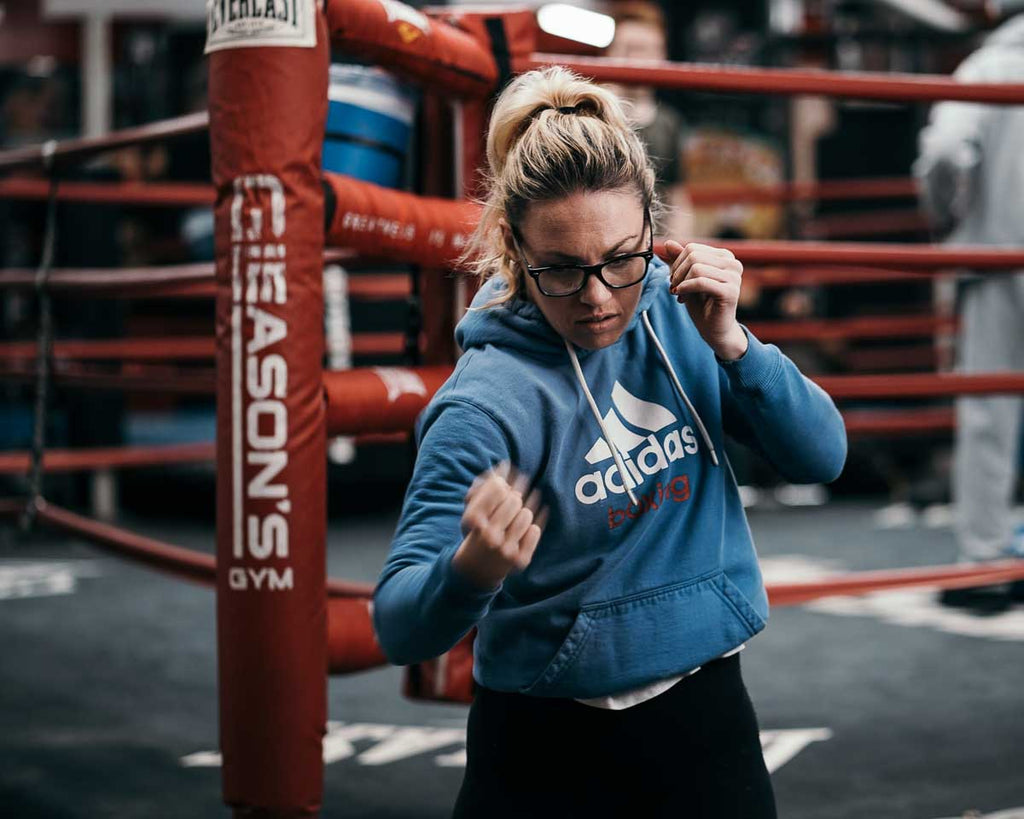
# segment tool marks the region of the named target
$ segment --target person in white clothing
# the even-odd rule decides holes
[[[1024,106],[997,106],[963,102],[944,102],[935,106],[920,137],[920,154],[914,166],[924,207],[937,231],[944,233],[949,244],[1024,245]],[[1011,548],[1013,499],[1019,475],[1022,397],[1018,395],[961,396],[956,403],[956,434],[952,485],[959,559],[970,564],[1006,558]],[[964,373],[1024,371],[1024,271],[1000,271],[982,275],[966,273],[959,293],[960,331],[958,367]],[[954,76],[962,82],[1024,82],[1024,13],[1003,22],[957,69]],[[1021,584],[1009,588],[988,586],[943,591],[940,596],[941,603],[987,614],[1001,612],[1021,596]]]

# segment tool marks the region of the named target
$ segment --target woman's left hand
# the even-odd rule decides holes
[[[678,298],[679,303],[685,303],[694,324],[706,342],[721,360],[739,359],[747,350],[748,340],[736,317],[743,267],[730,250],[697,243],[682,244],[670,239],[664,245],[670,260],[670,292]]]

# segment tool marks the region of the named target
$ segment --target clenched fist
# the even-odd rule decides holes
[[[467,494],[465,509],[461,521],[462,530],[465,537],[453,557],[453,566],[464,576],[479,587],[490,589],[498,587],[512,571],[525,569],[529,565],[541,536],[546,519],[546,510],[539,510],[539,493],[535,490],[524,497],[530,481],[504,462],[478,477]]]
[[[706,342],[721,360],[734,360],[740,358],[746,352],[748,341],[736,318],[743,267],[730,250],[697,243],[681,244],[671,239],[664,244],[670,260],[670,290],[680,303],[685,303],[694,324]]]

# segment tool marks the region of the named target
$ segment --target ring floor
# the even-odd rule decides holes
[[[72,540],[42,534],[23,541],[7,526],[0,538],[0,816],[22,819],[227,816],[220,802],[213,592],[110,558]],[[745,677],[759,715],[781,817],[788,819],[942,819],[962,817],[1024,818],[1024,606],[986,618],[937,607],[934,593],[923,589],[825,601],[798,608],[775,609],[768,627],[742,654]],[[355,819],[446,818],[462,776],[466,708],[409,702],[399,694],[402,671],[392,668],[330,680],[323,816]],[[768,579],[808,579],[830,572],[952,562],[954,541],[941,507],[922,515],[845,500],[816,508],[754,510],[751,522]],[[329,569],[332,576],[372,581],[384,559],[397,508],[333,517],[329,533]],[[146,534],[191,548],[212,550],[212,522],[136,515],[121,522]]]

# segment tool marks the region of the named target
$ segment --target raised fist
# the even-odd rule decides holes
[[[546,520],[546,510],[539,510],[539,493],[535,490],[524,497],[530,480],[506,463],[502,463],[478,477],[467,494],[461,525],[465,537],[453,557],[453,567],[480,588],[494,589],[513,571],[521,571],[529,565],[541,536]]]
[[[747,338],[735,317],[740,293],[743,266],[728,249],[696,243],[683,244],[669,239],[665,244],[666,253],[670,261],[670,290],[680,303],[685,303],[695,326],[706,342],[720,359],[733,360],[742,356],[747,348]]]

